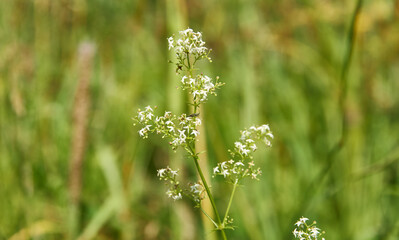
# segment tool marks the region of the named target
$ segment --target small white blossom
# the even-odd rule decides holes
[[[139,112],[138,115],[140,121],[144,121],[145,117],[145,113],[143,112]]]
[[[157,172],[157,176],[162,177],[164,177],[164,173],[165,173],[167,169],[159,169]]]
[[[201,190],[200,190],[202,186],[199,184],[197,183],[195,184],[190,187],[192,192],[195,194],[198,194],[202,192]]]
[[[144,137],[145,133],[145,128],[141,129],[138,131],[138,132],[141,137]]]
[[[177,171],[176,170],[172,170],[170,171],[173,177],[176,176],[177,176]]]
[[[178,131],[180,135],[180,137],[184,137],[185,138],[186,137],[185,132],[185,130],[178,130]]]
[[[199,131],[198,131],[194,129],[195,130],[192,130],[191,134],[195,136],[196,138],[199,134]]]
[[[153,112],[153,109],[149,106],[148,105],[145,109],[145,111],[149,112]]]
[[[183,85],[186,84],[186,80],[185,79],[189,78],[187,76],[183,76],[181,80],[181,81]]]
[[[196,118],[195,122],[194,122],[196,126],[200,126],[201,125],[201,121],[200,118]]]
[[[257,147],[255,144],[254,144],[249,147],[253,150],[251,151],[256,151]]]
[[[183,199],[182,198],[182,197],[181,193],[179,193],[171,197],[175,200]]]
[[[222,162],[221,165],[220,165],[222,170],[226,168],[226,162]]]
[[[174,43],[173,37],[169,37],[168,40],[169,46],[169,50],[173,48],[174,47],[173,43]]]
[[[223,170],[222,173],[223,176],[225,177],[231,174],[229,172],[228,170]]]
[[[244,148],[243,150],[242,148],[242,154],[246,156],[247,156],[250,151],[250,150]]]
[[[238,161],[240,162],[236,162],[235,165],[238,166],[245,166],[242,162]]]
[[[174,130],[175,130],[173,126],[167,126],[167,127],[169,130],[169,132],[174,132]]]

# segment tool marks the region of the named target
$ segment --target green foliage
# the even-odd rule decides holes
[[[183,202],[175,209],[165,198],[165,189],[156,176],[156,170],[165,166],[172,157],[168,148],[160,138],[140,139],[131,121],[137,108],[148,105],[157,105],[162,112],[167,105],[188,113],[183,107],[186,99],[178,97],[175,88],[179,80],[171,63],[168,67],[167,37],[188,26],[204,33],[204,39],[212,50],[213,64],[203,63],[202,69],[213,76],[219,75],[226,84],[215,99],[211,97],[201,113],[206,123],[207,155],[211,166],[229,159],[225,146],[233,147],[241,129],[254,124],[269,123],[275,137],[272,148],[255,154],[262,172],[260,184],[249,184],[237,190],[231,213],[238,228],[227,233],[230,239],[291,239],[295,221],[303,215],[315,220],[326,232],[325,239],[399,239],[399,80],[399,11],[393,0],[364,1],[355,29],[354,48],[346,75],[344,89],[341,79],[355,1],[134,1],[76,0],[72,1],[30,0],[0,0],[0,197],[0,239],[26,235],[24,239],[63,239],[71,236],[68,221],[78,222],[78,235],[106,239],[204,239],[213,237],[201,221],[201,213],[193,212],[189,201]],[[92,63],[89,94],[91,102],[88,114],[87,140],[83,163],[82,194],[78,213],[71,220],[68,165],[72,154],[74,98],[81,74],[78,62],[78,48],[86,39],[95,44],[97,50]],[[226,194],[215,186],[212,190],[217,204]],[[187,176],[193,176],[193,169],[182,169]]]

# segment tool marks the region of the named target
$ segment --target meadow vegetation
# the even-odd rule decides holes
[[[207,150],[202,162],[204,171],[210,176],[217,163],[229,160],[228,151],[240,135],[239,131],[252,125],[269,124],[274,136],[271,148],[266,151],[258,148],[254,157],[263,173],[259,181],[237,188],[230,213],[237,228],[225,231],[229,239],[292,239],[296,221],[303,216],[313,220],[324,230],[326,239],[377,239],[396,240],[399,236],[399,2],[387,0],[327,1],[253,1],[233,0],[211,1],[79,0],[63,1],[41,0],[2,0],[0,7],[0,239],[215,239],[215,235],[199,210],[194,209],[191,201],[173,201],[165,195],[165,188],[157,176],[157,170],[167,166],[180,168],[186,159],[183,151],[174,153],[160,136],[142,140],[132,120],[138,109],[150,105],[162,112],[166,110],[188,114],[187,97],[176,87],[181,79],[176,74],[176,66],[168,63],[174,53],[168,51],[168,37],[188,27],[203,33],[204,40],[211,49],[212,65],[206,62],[198,63],[206,74],[217,76],[225,83],[217,97],[211,97],[200,113],[203,123],[201,148]],[[211,188],[217,205],[225,207],[231,188],[225,188],[223,178],[214,178]],[[195,179],[195,169],[187,166],[179,171],[188,178]]]

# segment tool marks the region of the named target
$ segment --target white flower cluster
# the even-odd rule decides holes
[[[271,143],[269,139],[273,138],[273,134],[272,134],[268,125],[262,125],[258,127],[253,126],[248,129],[241,132],[241,136],[239,141],[235,142],[235,146],[233,151],[230,151],[233,159],[223,162],[217,164],[217,166],[213,170],[214,177],[216,175],[221,175],[225,178],[229,178],[232,183],[236,183],[242,179],[246,177],[250,177],[253,179],[258,179],[257,177],[261,174],[261,170],[259,168],[255,168],[255,165],[253,161],[248,162],[248,160],[252,159],[252,153],[256,151],[257,147],[256,142],[260,140],[270,147]]]
[[[176,179],[178,175],[178,170],[172,170],[169,166],[162,169],[157,170],[157,175],[161,181],[165,181],[165,184],[169,187],[166,193],[168,197],[174,200],[178,200],[182,199],[183,195],[190,197],[195,203],[196,207],[200,207],[201,202],[205,197],[205,189],[200,181],[196,183],[190,183],[187,188],[183,188],[180,186],[180,182]]]
[[[172,200],[177,200],[182,199],[182,194],[183,190],[180,187],[180,185],[176,178],[178,175],[178,170],[172,170],[169,166],[166,168],[157,170],[157,176],[161,179],[159,180],[164,180],[169,187],[169,188],[166,193],[168,197],[174,199]]]
[[[177,57],[181,63],[185,63],[187,60],[187,66],[190,67],[190,55],[193,56],[193,63],[202,58],[206,58],[210,59],[208,55],[210,51],[205,47],[205,43],[202,39],[202,34],[199,32],[195,32],[189,28],[179,32],[180,38],[175,40],[173,36],[168,38],[169,50],[174,49]]]
[[[201,200],[202,201],[205,197],[205,189],[201,182],[200,181],[198,182],[193,184],[189,184],[188,194],[193,200],[196,204],[196,207],[200,207]]]
[[[296,238],[302,240],[318,240],[325,232],[315,226],[316,222],[314,221],[311,225],[307,225],[306,222],[309,219],[305,217],[302,217],[294,224],[298,227],[294,229],[293,233],[295,237]],[[321,238],[321,240],[325,240],[325,238]]]
[[[249,148],[253,151],[257,150],[256,149],[256,146],[251,138],[251,137],[257,139],[264,141],[264,142],[267,146],[271,147],[271,143],[269,139],[273,139],[274,137],[270,130],[270,129],[269,125],[265,124],[258,127],[253,126],[248,129],[250,130],[245,130],[241,132],[241,136],[240,140],[242,144],[239,149],[241,150],[244,155],[244,153],[243,149],[248,148]],[[237,147],[237,141],[236,144],[236,149]]]
[[[213,174],[216,175],[221,175],[225,178],[229,178],[231,183],[238,183],[238,181],[244,178],[249,176],[253,179],[258,179],[257,176],[261,174],[261,172],[260,168],[255,168],[255,165],[253,161],[244,164],[242,161],[235,161],[231,159],[231,160],[220,163],[213,169]]]
[[[195,129],[201,124],[201,120],[197,116],[191,117],[184,114],[178,117],[170,112],[166,111],[163,116],[154,116],[153,109],[149,106],[147,106],[144,111],[138,109],[138,115],[132,119],[141,124],[145,126],[138,131],[139,135],[144,138],[148,138],[148,133],[156,132],[158,134],[162,135],[163,138],[168,138],[171,140],[169,143],[174,151],[180,146],[183,146],[188,143],[194,141],[199,134],[199,131]]]
[[[193,78],[187,76],[183,76],[181,80],[182,85],[182,89],[184,90],[188,89],[190,93],[193,97],[194,102],[199,104],[200,103],[205,102],[207,99],[208,95],[215,95],[216,97],[216,89],[217,89],[223,85],[223,83],[219,82],[218,83],[218,78],[217,76],[215,83],[214,81],[213,83],[211,78],[205,75],[201,74],[200,74]]]
[[[200,32],[195,32],[189,28],[183,31],[180,31],[180,39],[175,39],[172,37],[168,38],[169,45],[169,49],[175,49],[177,60],[177,66],[176,73],[184,69],[186,73],[181,80],[183,90],[188,90],[193,98],[193,104],[197,106],[206,101],[209,95],[216,95],[216,90],[224,84],[218,81],[218,76],[214,82],[210,77],[202,74],[194,75],[193,71],[197,70],[194,67],[197,61],[203,58],[211,59],[208,56],[210,51],[205,47],[205,43],[202,39],[202,36]]]

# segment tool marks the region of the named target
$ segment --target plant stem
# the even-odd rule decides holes
[[[198,162],[199,158],[198,154],[196,153],[195,144],[194,142],[193,146],[187,145],[188,146],[192,156],[197,169],[197,171],[199,174],[206,191],[215,214],[217,223],[216,226],[218,231],[219,229],[221,233],[224,240],[228,240],[224,231],[224,226],[221,221],[215,202],[204,175]],[[193,73],[193,65],[190,64],[190,57],[188,53],[187,54],[187,59],[189,76],[192,77]],[[199,103],[196,102],[194,97],[193,102],[194,109],[193,110],[193,114],[197,114],[197,111],[199,107]],[[212,220],[212,221],[215,225],[215,221]],[[206,215],[209,217],[209,215],[205,214]]]
[[[215,214],[218,226],[218,230],[220,230],[224,240],[227,240],[227,238],[223,228],[217,208],[215,203],[211,192],[209,188],[205,178],[200,167],[198,162],[199,158],[194,152],[192,156],[193,157],[197,170],[203,183],[208,196]]]
[[[204,214],[207,218],[208,217],[209,220],[213,223],[216,228],[218,227],[217,223],[206,213],[202,207],[200,207],[200,209]]]
[[[223,219],[223,225],[226,222],[228,215],[232,202],[235,192],[236,188],[238,184],[238,180],[236,178],[236,181],[234,183],[233,188],[229,201],[226,211],[225,215]]]

